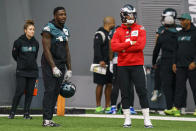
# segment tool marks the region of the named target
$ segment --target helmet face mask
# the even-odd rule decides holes
[[[76,88],[76,86],[70,82],[63,82],[60,88],[60,95],[66,98],[70,98],[71,97],[75,94]]]
[[[131,24],[135,23],[136,19],[136,15],[137,17],[136,13],[136,9],[131,5],[127,4],[128,5],[123,6],[123,8],[121,8],[121,10],[120,14],[121,20],[123,24]]]

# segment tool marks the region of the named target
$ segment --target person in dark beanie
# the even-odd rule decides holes
[[[37,40],[36,40],[34,36],[35,30],[34,22],[31,20],[27,20],[24,26],[24,34],[19,37],[14,43],[12,51],[12,55],[14,59],[17,63],[16,74],[16,89],[12,104],[12,107],[8,118],[10,119],[14,119],[15,113],[21,97],[24,93],[24,91],[26,92],[25,96],[24,111],[24,118],[27,119],[32,119],[32,117],[30,115],[30,107],[33,95],[34,88],[36,79],[38,76],[38,70],[37,61],[36,63],[39,48],[39,44]]]

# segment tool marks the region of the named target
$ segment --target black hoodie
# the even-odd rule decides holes
[[[178,35],[178,46],[176,52],[174,64],[176,64],[178,68],[179,67],[188,67],[191,62],[196,62],[196,29],[193,24],[192,24],[190,29],[186,31],[185,30],[181,30]]]
[[[96,31],[99,31],[103,33],[105,37],[105,41],[104,39],[100,33],[96,33],[94,39],[94,58],[93,62],[96,63],[100,63],[98,62],[103,61],[107,63],[108,65],[109,63],[109,40],[108,38],[109,32],[107,31],[102,27],[101,27]]]
[[[38,77],[38,70],[37,61],[36,63],[39,48],[39,44],[37,40],[33,37],[29,40],[29,38],[28,40],[25,34],[21,36],[16,40],[15,41],[13,46],[12,55],[14,59],[17,63],[16,74],[21,76],[28,77]]]

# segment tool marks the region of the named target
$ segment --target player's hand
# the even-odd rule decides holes
[[[57,67],[53,67],[52,70],[54,76],[58,78],[59,77],[63,74],[62,73]]]
[[[129,42],[131,44],[129,45],[133,45],[137,42],[135,41],[130,40],[130,38],[127,38],[125,41],[126,43]]]
[[[72,76],[72,71],[71,70],[67,70],[67,71],[64,76],[64,81],[68,81]]]
[[[176,64],[173,64],[172,67],[173,72],[176,73],[177,67],[176,69]]]
[[[106,65],[104,61],[100,61],[99,63],[101,67],[107,68],[106,67]]]

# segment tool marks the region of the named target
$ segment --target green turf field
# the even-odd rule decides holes
[[[42,122],[42,117],[35,117],[34,116],[32,120],[25,120],[21,117],[15,117],[15,119],[11,120],[6,117],[0,117],[0,131],[124,131],[128,130],[139,131],[149,130],[164,131],[195,131],[196,129],[196,122],[178,121],[169,121],[153,120],[152,122],[154,126],[154,128],[152,129],[148,129],[144,128],[143,124],[143,120],[135,119],[132,120],[132,128],[122,128],[122,126],[124,119],[114,118],[94,118],[78,117],[74,117],[66,116],[64,117],[54,117],[54,121],[62,125],[61,127],[43,127],[41,126]]]

